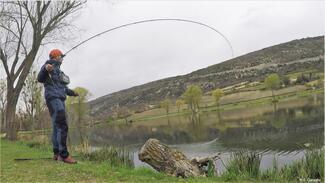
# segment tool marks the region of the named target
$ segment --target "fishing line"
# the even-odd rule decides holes
[[[126,24],[125,24],[106,30],[95,35],[90,37],[87,39],[79,43],[73,47],[64,54],[66,56],[67,54],[81,45],[97,37],[107,33],[114,30],[129,26],[139,24],[151,22],[162,21],[175,21],[191,23],[203,26],[212,30],[222,36],[227,43],[229,47],[231,52],[231,56],[234,57],[234,54],[232,46],[230,42],[225,35],[224,36],[221,32],[214,28],[206,24],[199,22],[191,20],[181,19],[150,19],[146,20],[138,21]]]

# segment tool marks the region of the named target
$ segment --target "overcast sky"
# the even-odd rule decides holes
[[[81,86],[90,90],[93,95],[92,99],[117,91],[163,78],[185,74],[226,60],[231,58],[231,52],[225,40],[219,35],[211,30],[199,25],[181,22],[152,22],[150,23],[140,24],[120,29],[91,40],[70,53],[65,59],[61,69],[69,76],[71,81],[70,88]],[[266,47],[300,38],[324,35],[324,11],[325,3],[320,1],[274,1],[185,1],[88,1],[86,7],[76,19],[75,24],[81,29],[75,42],[68,42],[59,48],[66,51],[76,43],[104,30],[124,24],[147,19],[168,18],[186,19],[201,22],[213,27],[226,36],[232,44],[235,57]],[[47,54],[54,46],[49,45],[43,49],[43,54],[37,62],[41,65],[47,58]]]

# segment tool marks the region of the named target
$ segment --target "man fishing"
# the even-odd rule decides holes
[[[60,70],[60,66],[62,63],[64,55],[59,49],[55,49],[50,52],[49,57],[50,58],[42,67],[38,75],[38,81],[44,84],[45,92],[45,96],[46,102],[52,121],[53,131],[52,136],[53,152],[54,154],[53,159],[65,162],[71,164],[78,163],[69,154],[66,143],[67,139],[68,127],[65,109],[65,103],[66,95],[73,96],[78,96],[78,93],[72,90],[67,87],[70,81],[68,76],[67,76]]]

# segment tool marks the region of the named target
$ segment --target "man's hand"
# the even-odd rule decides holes
[[[79,96],[79,95],[76,91],[72,91],[74,92],[74,96]]]
[[[51,72],[53,69],[54,68],[53,65],[49,64],[47,64],[46,63],[45,68],[48,72]]]

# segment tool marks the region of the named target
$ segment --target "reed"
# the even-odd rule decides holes
[[[231,155],[231,159],[226,167],[226,173],[231,174],[242,175],[254,178],[258,177],[260,173],[259,169],[261,160],[261,155],[255,152],[245,151],[247,150],[240,150],[242,151],[235,152]]]
[[[251,152],[243,150],[236,152],[232,154],[225,171],[221,176],[226,180],[234,181],[235,180],[243,180],[241,179],[249,180],[272,181],[278,182],[303,181],[307,182],[310,181],[317,181],[319,182],[324,181],[324,149],[315,149],[311,150],[307,150],[305,156],[300,160],[298,160],[292,163],[279,168],[278,162],[276,158],[273,159],[272,167],[263,172],[259,169],[262,156],[255,152]]]
[[[110,165],[119,167],[120,166],[124,166],[132,168],[134,167],[133,158],[133,154],[130,153],[127,149],[120,147],[109,146],[105,146],[105,147],[99,149],[91,152],[84,151],[80,154],[82,158],[87,160],[90,161],[102,162],[106,162]]]

